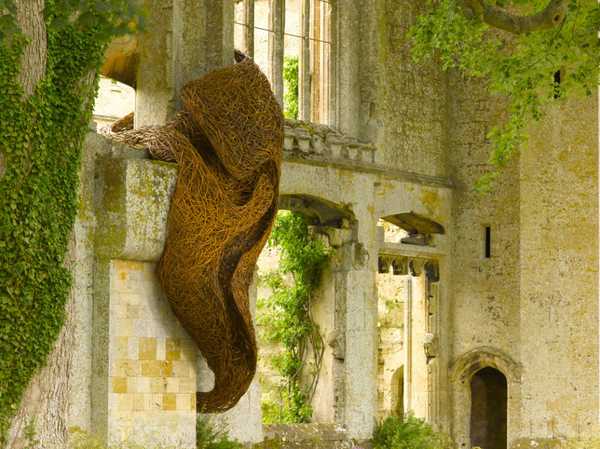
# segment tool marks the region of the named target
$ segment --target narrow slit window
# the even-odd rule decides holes
[[[485,239],[484,248],[484,254],[485,258],[491,258],[491,227],[489,226],[485,226],[484,231],[484,241]]]
[[[562,74],[560,70],[554,73],[554,84],[553,82],[554,90],[554,99],[556,99],[560,98],[561,94],[561,88]]]

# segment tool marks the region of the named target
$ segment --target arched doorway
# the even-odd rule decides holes
[[[471,379],[471,404],[470,439],[471,447],[480,447],[484,449],[507,449],[507,380],[503,373],[494,368],[486,367],[476,372]]]
[[[315,424],[331,424],[337,422],[343,414],[344,402],[340,400],[338,392],[344,360],[339,356],[341,349],[339,336],[344,337],[337,311],[345,302],[346,291],[338,287],[339,278],[343,275],[339,265],[344,247],[351,245],[354,234],[352,228],[356,221],[351,210],[319,197],[297,194],[282,194],[279,199],[278,222],[281,218],[295,216],[294,221],[288,221],[287,229],[309,227],[309,235],[329,246],[330,256],[319,275],[318,287],[311,294],[307,311],[315,331],[302,344],[302,349],[298,348],[303,367],[296,374],[298,390],[302,396],[302,401],[307,407],[293,409],[293,414],[287,413],[292,409],[289,404],[296,404],[294,397],[286,396],[287,391],[281,389],[283,374],[276,363],[283,350],[283,343],[279,337],[269,337],[269,315],[275,310],[281,311],[282,306],[275,298],[283,292],[278,284],[285,289],[294,286],[277,272],[281,264],[281,247],[266,245],[257,263],[259,280],[257,294],[258,298],[257,323],[258,342],[261,355],[258,362],[258,376],[261,387],[261,398],[264,422],[268,425],[293,424],[308,421]],[[268,279],[279,279],[273,283]]]

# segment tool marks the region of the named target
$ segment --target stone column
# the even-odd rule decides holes
[[[135,113],[134,124],[136,128],[144,126],[164,124],[175,112],[174,96],[174,87],[172,70],[172,30],[173,0],[145,0],[144,5],[150,13],[148,18],[147,27],[148,31],[140,36],[139,41],[140,60],[137,77]]]
[[[368,256],[377,252],[367,251],[361,243],[354,241],[344,245],[341,250],[340,270],[337,274],[336,285],[336,305],[337,317],[340,321],[340,332],[343,337],[343,395],[343,403],[338,404],[338,422],[342,422],[348,430],[348,436],[360,440],[370,438],[374,427],[377,405],[377,301],[375,289],[375,278],[377,258]]]
[[[178,92],[188,82],[211,70],[233,63],[233,21],[234,9],[233,0],[146,0],[145,4],[150,12],[146,33],[140,36],[139,43],[140,58],[137,79],[135,118],[135,127],[163,124],[172,117],[180,106],[178,102]]]

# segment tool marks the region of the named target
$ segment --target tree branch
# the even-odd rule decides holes
[[[468,9],[485,23],[493,27],[516,34],[524,34],[530,32],[554,28],[561,24],[564,20],[567,14],[568,4],[567,0],[550,0],[546,7],[541,11],[535,14],[522,16],[512,14],[503,9],[493,5],[488,4],[485,0],[464,0]]]

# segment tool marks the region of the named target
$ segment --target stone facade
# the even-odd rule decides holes
[[[109,307],[110,332],[109,353],[108,434],[116,441],[135,441],[148,444],[167,435],[166,443],[174,446],[193,447],[195,442],[195,434],[189,430],[194,428],[196,409],[196,364],[197,350],[193,342],[178,324],[167,302],[157,287],[154,263],[113,260],[109,267],[111,301]]]
[[[286,124],[284,160],[280,193],[283,207],[316,214],[334,252],[316,303],[329,346],[324,359],[324,375],[315,405],[317,421],[342,427],[348,438],[369,438],[377,417],[410,410],[451,434],[461,448],[471,447],[473,410],[481,401],[472,399],[472,378],[485,367],[500,372],[506,381],[506,437],[508,447],[527,448],[537,444],[597,435],[600,430],[600,370],[598,306],[598,108],[596,95],[587,100],[556,103],[541,123],[532,128],[528,145],[501,175],[494,191],[484,196],[472,190],[475,182],[489,168],[487,131],[503,117],[503,102],[490,96],[484,84],[441,71],[435,64],[420,68],[411,61],[404,35],[418,11],[418,4],[404,0],[332,0],[331,104],[328,126],[295,122]],[[170,196],[176,176],[176,166],[151,161],[143,151],[127,149],[90,132],[82,172],[81,209],[74,237],[78,245],[74,295],[76,344],[69,424],[97,433],[107,440],[137,439],[162,444],[194,445],[193,394],[211,375],[197,366],[199,357],[165,304],[152,270],[162,251]],[[163,123],[177,108],[177,91],[185,81],[230,62],[234,43],[234,1],[213,0],[171,2],[149,1],[152,13],[150,33],[140,40],[140,76],[135,98],[136,125]],[[242,441],[260,441],[264,435],[260,422],[260,389],[256,382],[237,407],[224,418]],[[405,217],[422,220],[416,227],[441,226],[443,233],[424,232],[423,241],[407,240],[408,234],[388,235],[380,225]]]

